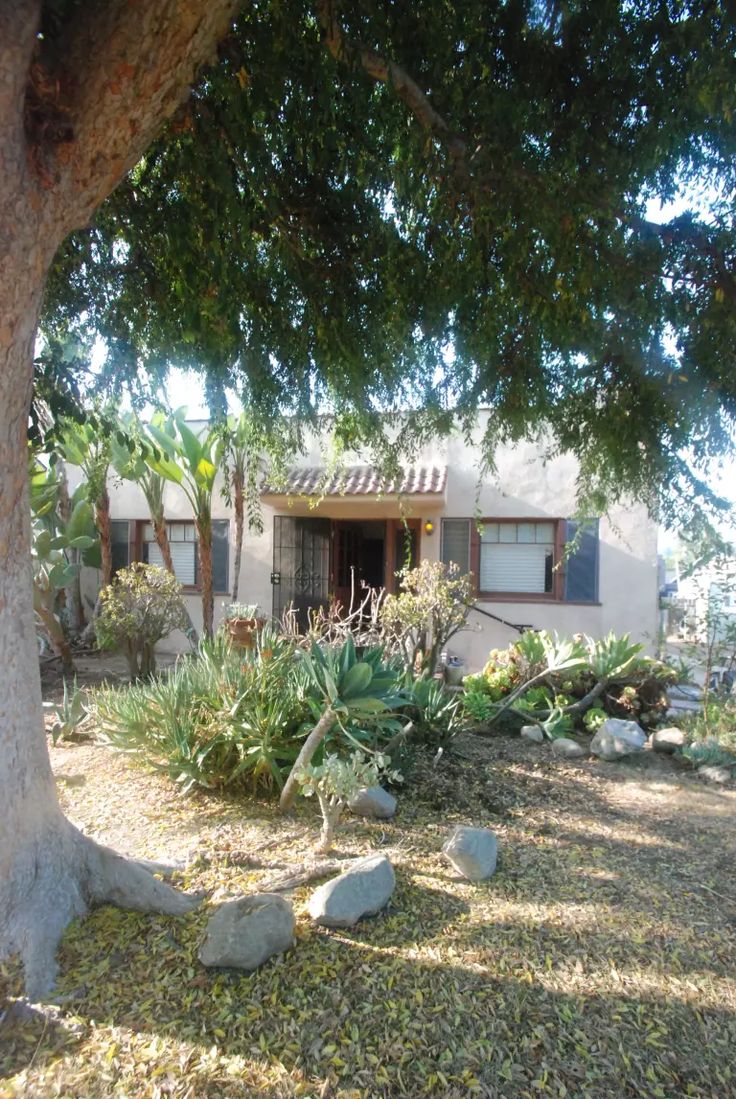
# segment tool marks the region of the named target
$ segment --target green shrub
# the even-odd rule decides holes
[[[202,642],[196,656],[182,660],[167,676],[127,687],[98,689],[91,698],[91,708],[102,734],[116,747],[137,753],[188,790],[194,787],[243,789],[264,792],[281,787],[297,755],[302,739],[311,726],[306,674],[295,659],[294,645],[284,641],[274,642],[268,656],[257,654],[247,658],[222,638]]]
[[[583,715],[583,723],[588,732],[595,733],[607,718],[606,711],[599,707],[592,707]]]
[[[189,622],[181,597],[181,583],[166,570],[152,565],[137,562],[115,574],[112,581],[100,594],[100,611],[95,624],[95,631],[99,645],[106,649],[120,649],[126,656],[132,681],[151,676],[155,670],[155,644],[176,629],[185,630]]]
[[[63,740],[71,740],[78,736],[81,728],[88,716],[85,691],[77,686],[76,676],[71,692],[66,678],[63,682],[63,696],[61,704],[55,705],[56,720],[50,728],[51,739],[54,745]]]
[[[548,631],[527,631],[506,650],[493,650],[481,675],[465,677],[464,710],[475,725],[493,723],[500,719],[533,720],[542,726],[550,737],[567,735],[579,722],[592,733],[608,715],[638,720],[644,726],[657,725],[667,709],[666,686],[676,678],[675,671],[662,663],[642,655],[642,645],[631,642],[627,635],[617,637],[611,633],[604,638],[596,640],[579,635],[571,639],[561,638]]]
[[[382,635],[388,650],[399,655],[407,669],[434,672],[440,653],[455,634],[464,627],[472,601],[472,582],[469,575],[461,573],[457,565],[422,560],[416,568],[400,571],[401,592],[387,595],[380,610],[380,623]]]
[[[463,702],[457,693],[448,691],[438,679],[424,677],[416,680],[411,687],[412,702],[417,712],[414,721],[416,735],[414,739],[434,747],[445,747],[466,725]]]
[[[703,712],[682,716],[681,725],[687,737],[687,743],[682,751],[682,756],[695,767],[707,764],[732,766],[736,767],[736,698],[730,696],[724,699],[720,699],[711,694]]]

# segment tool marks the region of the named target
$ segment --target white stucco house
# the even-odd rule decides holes
[[[574,531],[576,461],[570,455],[544,460],[541,447],[527,442],[500,449],[495,477],[478,485],[479,451],[458,435],[434,441],[403,472],[400,484],[383,484],[375,471],[357,456],[325,484],[324,462],[317,443],[297,462],[278,492],[264,482],[262,494],[263,534],[245,532],[238,597],[277,617],[290,602],[301,612],[335,596],[346,603],[352,582],[396,590],[396,570],[405,562],[409,537],[411,559],[454,561],[473,574],[476,596],[467,631],[454,637],[450,650],[474,670],[482,666],[491,648],[507,646],[517,635],[515,626],[555,629],[563,634],[625,632],[654,650],[658,617],[657,529],[643,505],[633,502],[587,522],[576,552],[565,562],[562,550]],[[133,483],[110,483],[116,567],[135,559],[159,561],[144,497]],[[173,557],[194,623],[201,624],[201,607],[197,592],[196,532],[186,499],[177,486],[168,485],[165,502]],[[213,511],[215,599],[215,622],[222,617],[232,588],[235,526],[231,508],[217,491]],[[184,638],[173,636],[163,646],[184,648]]]

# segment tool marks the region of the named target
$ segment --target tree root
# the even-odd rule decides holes
[[[355,860],[329,859],[293,868],[285,873],[258,885],[259,891],[264,892],[282,892],[291,890],[309,882],[336,872],[340,873],[350,867]]]
[[[0,892],[0,958],[19,952],[23,964],[27,997],[32,1000],[41,999],[53,989],[57,972],[56,951],[65,929],[73,919],[83,916],[90,908],[107,903],[142,912],[153,912],[177,916],[186,914],[198,905],[201,899],[183,894],[156,878],[140,863],[125,858],[85,837],[58,812],[54,812],[32,839],[14,854],[10,863],[10,873]]]

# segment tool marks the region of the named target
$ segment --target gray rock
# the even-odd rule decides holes
[[[227,902],[220,906],[208,922],[205,939],[199,951],[199,959],[206,966],[225,966],[254,970],[273,955],[293,947],[295,922],[292,906],[286,899],[276,894],[257,893]]]
[[[637,722],[613,718],[607,718],[600,727],[592,739],[590,746],[590,751],[605,761],[612,761],[625,757],[642,749],[646,743],[647,737]]]
[[[443,855],[460,874],[471,881],[481,881],[491,876],[496,868],[498,849],[498,840],[490,829],[456,826],[442,848]]]
[[[543,743],[545,738],[542,729],[535,725],[526,725],[521,728],[520,733],[521,737],[536,743]]]
[[[679,684],[667,688],[667,696],[672,700],[681,700],[696,701],[702,698],[703,690],[698,686],[686,684]]]
[[[559,737],[552,740],[552,752],[557,758],[568,759],[580,758],[587,755],[585,749],[576,741],[570,738],[563,737]]]
[[[396,798],[380,786],[362,788],[349,802],[349,810],[357,815],[370,818],[383,819],[388,819],[394,816],[397,805]]]
[[[653,750],[659,753],[664,753],[671,754],[685,745],[685,735],[682,730],[674,726],[654,730],[650,738],[650,743]]]
[[[732,769],[726,766],[710,765],[706,765],[698,768],[697,772],[698,776],[707,781],[719,784],[725,784],[731,781],[732,775]]]
[[[326,927],[352,927],[363,917],[376,914],[387,904],[395,888],[395,877],[391,863],[385,856],[377,855],[358,860],[346,871],[318,888],[309,899],[308,910],[311,917],[317,924]]]

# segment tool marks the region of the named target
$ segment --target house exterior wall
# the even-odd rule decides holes
[[[539,443],[525,442],[499,448],[495,473],[478,486],[479,450],[457,436],[433,442],[415,457],[416,464],[447,465],[448,475],[445,497],[412,497],[401,502],[405,516],[422,520],[419,557],[438,561],[441,553],[441,520],[455,518],[565,519],[575,514],[576,461],[568,455],[544,460]],[[618,507],[601,520],[599,530],[599,604],[575,604],[544,599],[484,598],[477,606],[512,623],[557,630],[560,634],[584,633],[599,637],[610,631],[628,634],[654,652],[658,622],[657,529],[642,504]],[[400,519],[402,512],[396,497],[327,497],[314,507],[308,500],[270,497],[263,503],[263,533],[245,532],[240,579],[240,601],[258,603],[262,610],[271,613],[274,519],[277,514],[348,519]],[[491,648],[505,647],[519,635],[511,628],[471,610],[467,629],[452,639],[448,652],[461,658],[469,671],[481,668]],[[144,496],[134,484],[117,482],[110,487],[112,518],[148,520]],[[165,503],[167,519],[192,519],[185,496],[176,485],[167,485]],[[213,505],[213,519],[230,519],[230,588],[232,584],[235,527],[233,514],[217,487]],[[198,593],[185,596],[195,626],[201,629],[201,607]],[[316,440],[310,452],[298,460],[300,466],[325,464]],[[173,635],[161,644],[167,650],[187,648],[184,635]],[[215,625],[222,619],[229,596],[215,594]],[[93,602],[97,579],[85,576],[86,597]],[[430,518],[434,524],[433,534],[425,534],[424,522]],[[344,459],[346,463],[362,461],[358,455]]]

